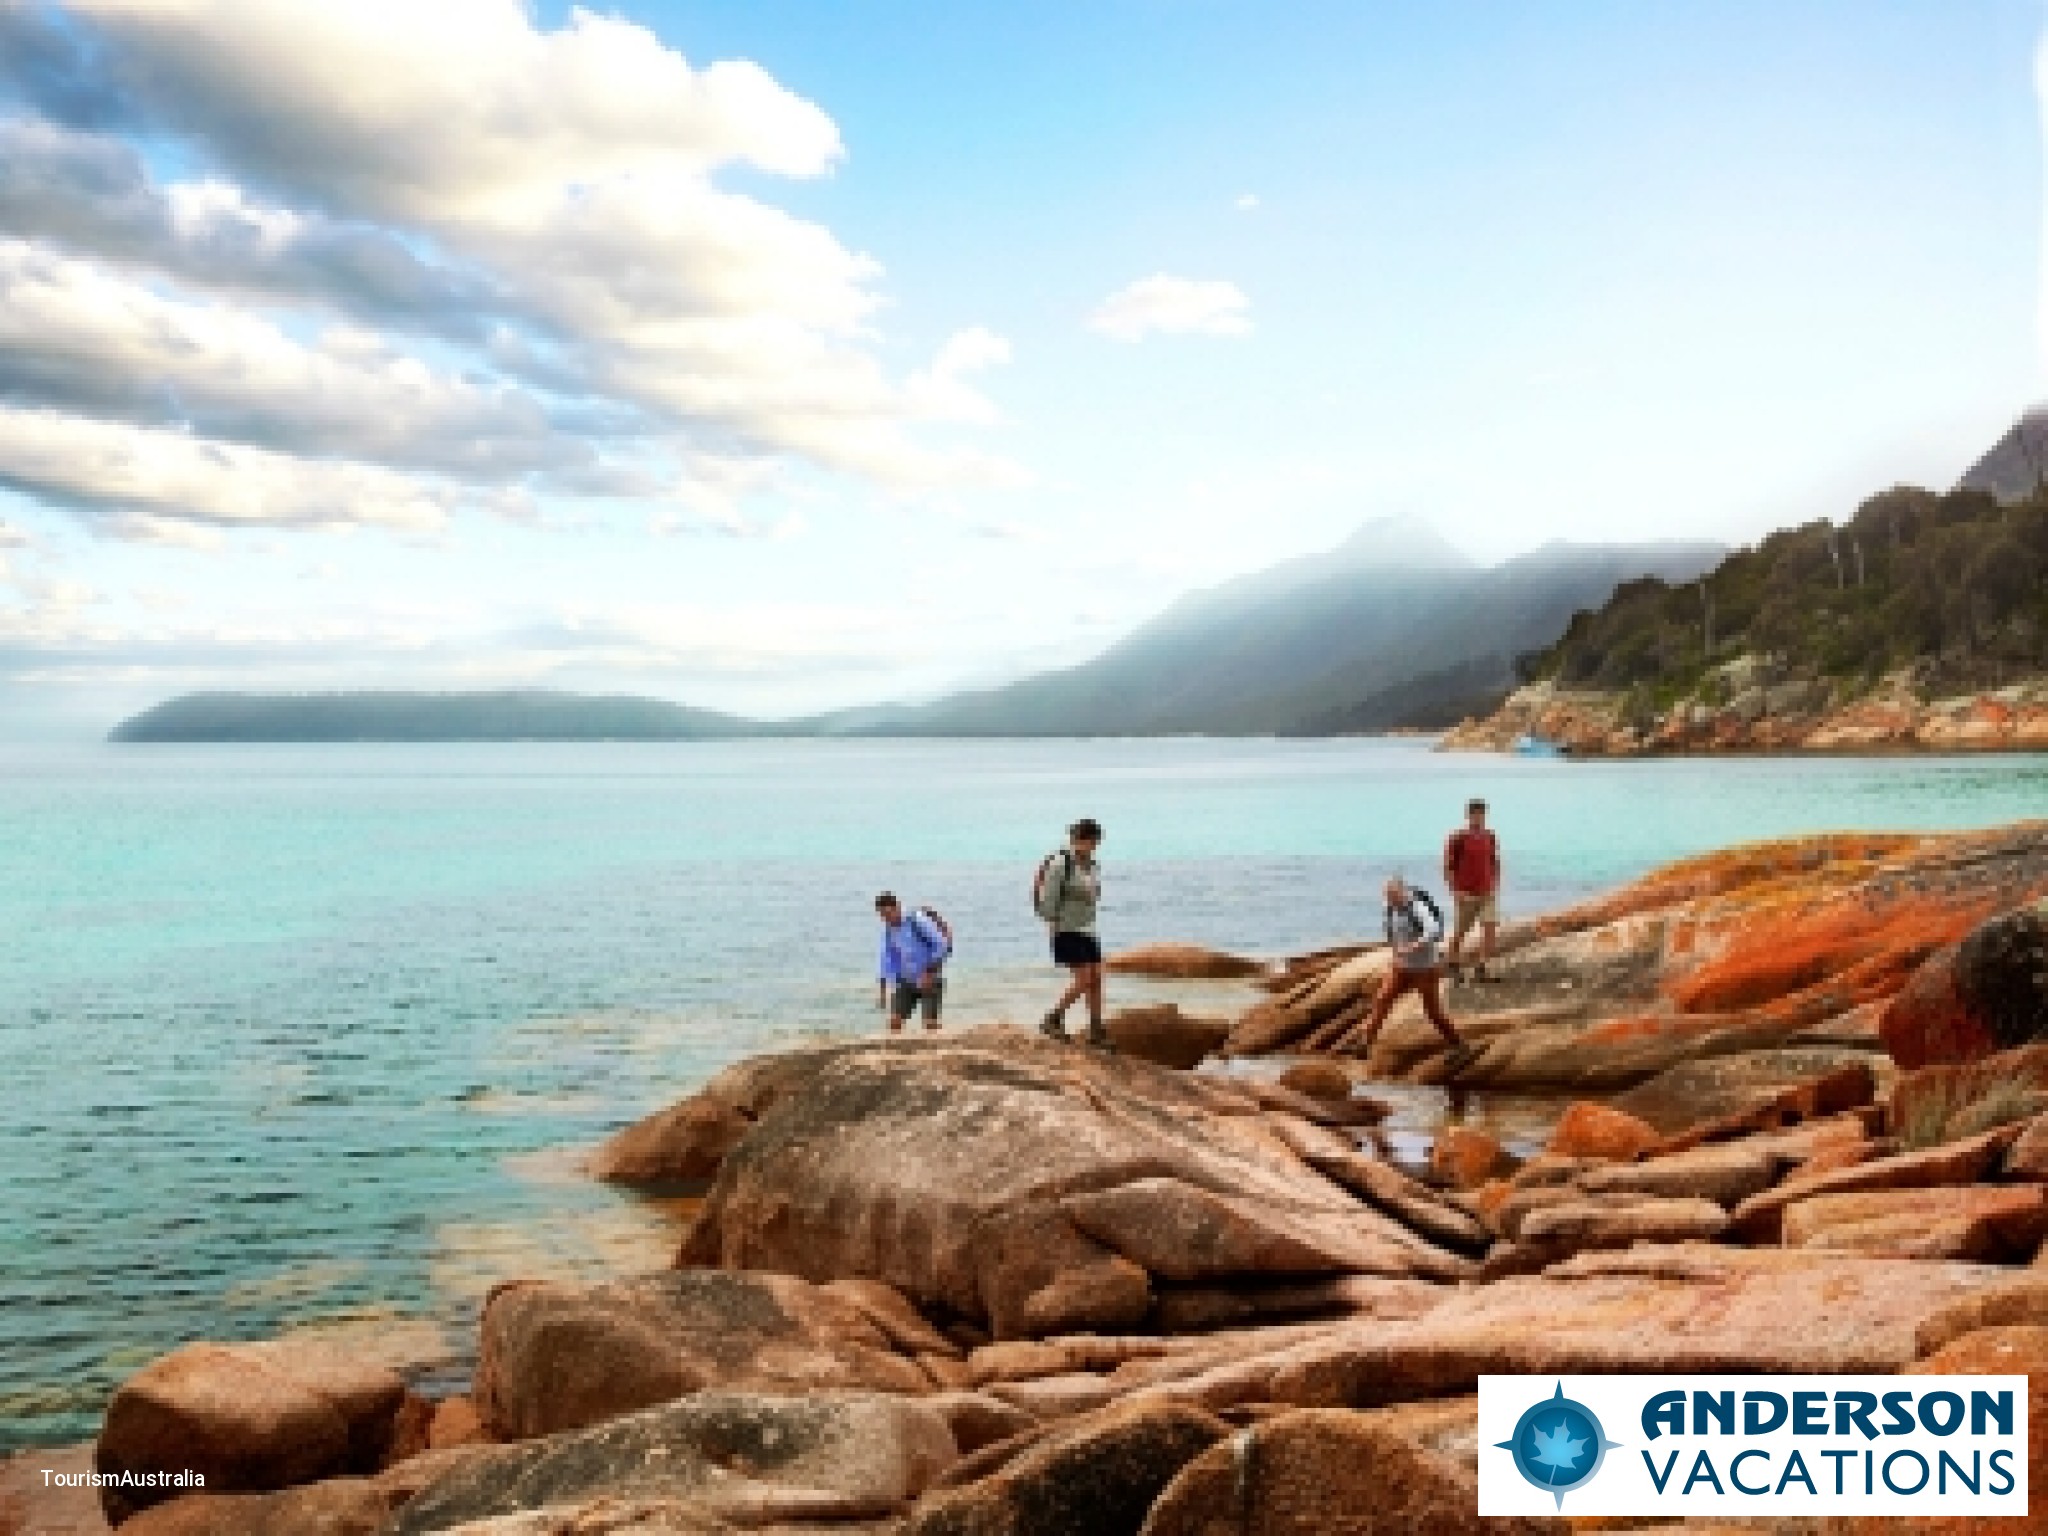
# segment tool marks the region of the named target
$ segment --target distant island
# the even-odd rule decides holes
[[[118,725],[109,739],[130,743],[556,741],[593,740],[704,740],[763,733],[764,728],[732,716],[642,697],[585,695],[545,690],[449,693],[375,691],[298,694],[202,693],[172,699]]]

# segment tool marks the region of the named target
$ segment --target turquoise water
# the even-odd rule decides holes
[[[1076,814],[1107,823],[1105,937],[1114,946],[1171,936],[1274,952],[1344,939],[1367,925],[1380,874],[1395,866],[1433,878],[1437,847],[1470,792],[1491,798],[1506,847],[1510,911],[1551,907],[1689,851],[1817,827],[1964,827],[2048,813],[2048,759],[1733,760],[1598,764],[1435,756],[1418,743],[1170,741],[0,749],[0,1448],[87,1435],[108,1387],[145,1358],[190,1338],[261,1336],[295,1324],[349,1321],[455,1373],[482,1288],[516,1272],[582,1273],[661,1260],[674,1233],[666,1210],[579,1181],[564,1156],[750,1050],[800,1033],[873,1029],[871,894],[884,884],[945,910],[960,935],[952,1006],[957,1017],[1034,1017],[1055,983],[1026,903],[1032,866]]]

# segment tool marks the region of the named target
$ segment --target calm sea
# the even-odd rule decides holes
[[[1469,793],[1491,798],[1506,849],[1511,910],[1555,906],[1678,855],[1742,839],[1818,828],[1971,826],[2048,813],[2048,758],[1688,761],[1598,765],[1433,755],[1417,742],[1030,742],[0,749],[0,1448],[87,1436],[109,1386],[150,1356],[187,1339],[260,1336],[305,1323],[366,1328],[390,1348],[458,1370],[478,1297],[495,1278],[659,1263],[674,1234],[666,1209],[581,1182],[565,1152],[680,1094],[738,1055],[801,1034],[874,1029],[872,893],[884,885],[944,910],[959,935],[951,1005],[957,1018],[1035,1017],[1054,984],[1027,901],[1034,861],[1084,812],[1107,824],[1105,937],[1114,946],[1171,936],[1272,953],[1348,938],[1368,927],[1379,876],[1395,868],[1433,879],[1437,848]]]

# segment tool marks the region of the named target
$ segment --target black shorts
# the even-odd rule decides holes
[[[1051,945],[1052,959],[1056,965],[1069,968],[1101,963],[1102,957],[1100,945],[1096,935],[1074,932],[1060,932],[1053,935]]]

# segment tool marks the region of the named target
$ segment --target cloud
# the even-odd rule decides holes
[[[1256,194],[1246,193],[1236,197],[1234,205],[1239,211],[1252,211],[1260,205],[1260,199]]]
[[[390,230],[266,202],[219,178],[159,185],[135,148],[119,138],[74,131],[45,119],[0,119],[0,228],[125,268],[163,274],[184,286],[243,299],[294,302],[375,324],[472,337],[511,307],[511,296],[483,273],[431,258]]]
[[[898,381],[877,360],[880,266],[823,227],[717,183],[730,170],[804,179],[830,173],[845,153],[831,117],[750,62],[692,63],[641,25],[581,10],[546,30],[519,0],[265,0],[70,0],[60,9],[0,0],[0,95],[34,111],[0,118],[0,227],[11,235],[0,325],[0,401],[82,421],[179,432],[279,456],[271,464],[346,460],[354,469],[449,477],[513,492],[604,497],[691,495],[698,461],[796,462],[903,491],[1026,483],[1024,471],[994,454],[925,437],[933,426],[986,424],[998,413],[965,379],[1000,360],[1001,339],[975,328],[953,338],[926,371]],[[301,498],[266,487],[267,506],[328,505],[328,473]],[[448,506],[445,490],[425,480],[409,504]],[[190,180],[162,181],[150,167],[192,166]]]
[[[969,375],[1009,363],[1012,349],[1008,340],[985,328],[975,327],[955,333],[942,345],[928,370],[912,376],[905,389],[913,410],[919,415],[934,420],[990,424],[1000,419],[1000,413],[990,401],[966,382]]]
[[[228,305],[174,300],[115,273],[16,241],[0,240],[0,399],[139,423],[168,422],[210,436],[296,453],[357,459],[497,481],[548,466],[583,466],[593,458],[589,446],[556,435],[539,400],[516,389],[484,385],[437,370],[389,348],[376,334],[333,328],[309,343],[295,339],[266,319]]]
[[[1160,273],[1136,281],[1104,300],[1089,317],[1089,328],[1120,342],[1136,342],[1153,333],[1243,336],[1252,331],[1248,298],[1230,282],[1187,279]]]
[[[447,488],[372,466],[306,459],[160,429],[97,421],[48,411],[0,406],[0,483],[59,505],[108,516],[105,526],[110,532],[145,538],[161,532],[163,523],[202,522],[226,527],[270,524],[323,527],[363,524],[410,530],[436,530],[463,498]]]

